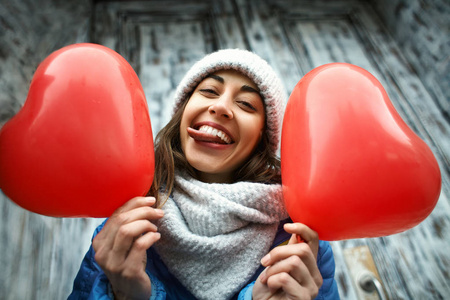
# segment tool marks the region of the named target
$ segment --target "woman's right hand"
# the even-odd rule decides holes
[[[155,203],[155,198],[151,197],[137,197],[132,199],[116,210],[107,221],[102,229],[94,239],[92,244],[95,252],[95,259],[98,264],[103,270],[110,282],[116,299],[149,299],[151,295],[151,284],[150,279],[145,271],[147,260],[146,250],[151,247],[154,243],[160,239],[160,235],[152,221],[159,219],[164,215],[162,210],[150,207]]]

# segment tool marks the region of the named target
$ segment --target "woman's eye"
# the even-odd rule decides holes
[[[211,95],[215,95],[217,96],[218,94],[215,90],[211,89],[201,89],[200,92],[204,94]]]
[[[252,110],[252,111],[256,111],[256,109],[251,103],[244,101],[240,101],[239,103],[246,108]]]

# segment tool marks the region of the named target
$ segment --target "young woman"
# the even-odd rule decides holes
[[[320,241],[316,233],[305,225],[290,222],[283,203],[279,160],[276,154],[279,142],[285,95],[281,82],[269,65],[256,54],[243,50],[227,49],[210,54],[195,64],[187,73],[177,88],[173,118],[157,135],[155,145],[155,177],[149,197],[136,197],[121,207],[95,231],[91,248],[84,258],[69,299],[96,299],[112,297],[116,299],[315,299],[339,299],[334,275],[334,260],[330,245],[326,242]]]

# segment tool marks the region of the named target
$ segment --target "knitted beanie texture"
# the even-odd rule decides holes
[[[175,93],[175,105],[174,112],[176,112],[201,81],[209,75],[218,71],[232,69],[240,72],[250,78],[258,86],[266,108],[266,117],[267,133],[269,138],[271,150],[275,153],[279,146],[284,106],[286,101],[286,94],[282,82],[269,64],[262,58],[250,51],[238,49],[225,49],[209,54],[194,64],[181,81]]]

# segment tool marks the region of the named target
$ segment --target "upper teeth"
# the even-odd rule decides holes
[[[231,143],[231,139],[222,131],[207,125],[204,125],[199,128],[199,131],[207,133],[218,137],[223,141],[228,144]]]

